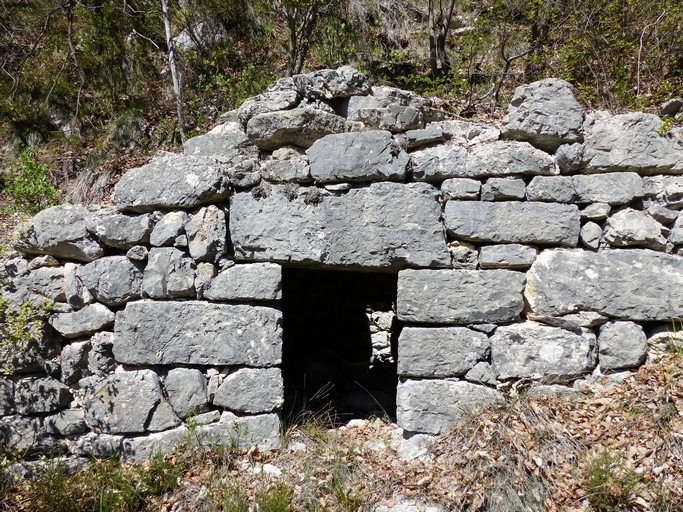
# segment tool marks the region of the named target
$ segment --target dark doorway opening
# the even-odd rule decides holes
[[[397,379],[396,354],[399,325],[395,315],[397,274],[283,268],[283,375],[285,386],[285,418],[294,421],[304,413],[326,418],[337,424],[347,423],[350,419],[385,415],[395,420]]]

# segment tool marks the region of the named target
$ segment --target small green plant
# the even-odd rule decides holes
[[[256,494],[255,500],[258,512],[289,512],[293,510],[291,505],[292,497],[292,491],[285,483],[279,483]]]
[[[657,130],[659,134],[664,135],[668,134],[671,129],[675,124],[675,121],[673,117],[669,116],[664,116],[662,120],[663,121],[661,125]]]
[[[216,503],[219,504],[223,512],[249,512],[249,499],[247,495],[239,486],[234,483],[228,482],[222,482],[218,487],[216,491]]]
[[[629,509],[630,503],[635,494],[640,478],[631,471],[623,467],[619,457],[605,449],[586,464],[585,484],[589,503],[599,512],[611,512]]]
[[[18,165],[13,165],[9,174],[4,177],[4,187],[13,202],[5,208],[6,213],[14,213],[24,211],[30,214],[34,214],[44,208],[57,204],[58,200],[57,188],[51,183],[48,165],[37,162],[34,151],[26,147],[21,153]]]
[[[670,352],[676,356],[683,356],[683,320],[679,319],[672,319],[672,327],[669,333],[669,338],[668,347]]]
[[[0,296],[0,373],[9,373],[8,360],[19,346],[19,350],[35,342],[39,342],[43,338],[45,326],[45,319],[51,315],[54,305],[47,300],[37,305],[30,301],[26,301],[17,308],[13,308],[7,300]]]

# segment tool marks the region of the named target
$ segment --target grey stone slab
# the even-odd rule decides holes
[[[310,162],[310,172],[313,179],[322,183],[342,181],[368,181],[401,180],[405,177],[406,167],[410,157],[394,143],[390,131],[369,131],[364,132],[341,133],[328,135],[316,141],[306,152]]]
[[[88,371],[88,357],[91,347],[90,341],[76,341],[62,347],[61,354],[61,373],[60,380],[66,384],[72,384],[76,382],[87,375]]]
[[[438,182],[449,178],[462,177],[466,176],[466,170],[468,154],[467,149],[463,144],[447,143],[424,148],[410,153],[412,178],[417,181]]]
[[[572,179],[575,191],[575,199],[579,204],[594,203],[604,203],[612,205],[617,205],[628,204],[636,198],[642,197],[643,193],[642,179],[638,174],[630,172],[618,172],[614,173],[607,173],[595,175],[581,175],[573,176]]]
[[[206,378],[202,372],[196,369],[181,368],[177,368],[169,371],[163,382],[169,401],[175,412],[182,420],[190,416],[205,411],[208,406],[207,387]]]
[[[498,245],[482,246],[479,252],[479,264],[482,269],[500,269],[523,270],[529,268],[537,256],[538,251],[536,248],[518,244],[502,244]]]
[[[172,245],[177,237],[184,233],[184,228],[187,223],[189,218],[187,213],[183,211],[175,211],[165,214],[155,225],[150,236],[150,241],[151,245],[156,247]]]
[[[269,366],[279,364],[281,360],[282,328],[282,313],[276,309],[258,306],[215,304],[198,301],[174,302],[142,301],[128,304],[125,310],[118,312],[113,350],[116,360],[122,363],[139,365],[174,364]]]
[[[231,205],[230,229],[236,260],[268,261],[315,266],[320,265],[351,268],[375,268],[396,269],[410,266],[425,267],[431,266],[444,267],[450,264],[441,221],[441,209],[437,201],[438,191],[430,185],[418,183],[408,185],[383,181],[361,188],[355,188],[341,195],[337,195],[312,187],[273,186],[264,192],[265,197],[244,192],[234,195]]]
[[[481,201],[488,201],[520,200],[525,198],[525,182],[521,179],[499,178],[490,178],[482,185],[481,192]]]
[[[495,374],[490,364],[490,363],[482,361],[478,363],[468,371],[465,377],[466,380],[473,383],[491,386],[496,386],[498,382],[497,382]]]
[[[65,436],[73,436],[85,433],[88,429],[85,419],[84,413],[82,409],[68,409],[49,416],[44,419],[44,425],[45,431],[49,434]]]
[[[185,226],[185,230],[188,238],[188,246],[189,252],[193,259],[198,262],[204,261],[215,262],[227,251],[227,236],[226,213],[214,205],[210,205],[201,209],[190,216],[188,221]]]
[[[477,145],[472,148],[467,159],[464,177],[488,177],[553,175],[558,174],[553,158],[549,155],[525,142],[509,141],[497,141],[486,144]]]
[[[47,435],[41,424],[41,419],[37,417],[9,416],[0,417],[0,446],[4,453],[19,453],[25,456],[42,453],[49,453],[56,449],[56,444],[53,438]]]
[[[448,137],[441,126],[431,124],[422,129],[408,130],[406,133],[406,141],[408,150],[413,150],[421,146],[444,142]]]
[[[408,322],[438,323],[442,324],[495,323],[517,319],[523,308],[522,290],[525,278],[524,274],[506,270],[488,270],[482,271],[460,270],[404,270],[399,272],[398,285],[397,310],[399,319]]]
[[[402,105],[398,103],[391,103],[384,107],[364,108],[358,110],[357,117],[368,128],[380,130],[387,130],[395,133],[422,128],[424,125],[424,117],[420,108],[413,105]]]
[[[550,381],[565,381],[592,371],[597,363],[597,344],[595,336],[591,331],[587,330],[579,334],[555,327],[548,326],[533,322],[525,322],[520,324],[516,324],[499,327],[491,338],[491,356],[492,366],[497,378],[502,380],[528,378]]]
[[[256,115],[249,120],[247,126],[247,134],[250,140],[262,150],[273,151],[281,147],[290,145],[305,148],[311,147],[315,141],[329,134],[341,133],[360,129],[362,125],[347,120],[340,116],[312,109],[295,108],[291,110],[264,113]]]
[[[647,338],[641,326],[633,322],[613,321],[601,326],[598,339],[599,351],[599,363],[602,370],[614,370],[638,367],[646,361],[648,347]]]
[[[42,295],[47,299],[54,302],[62,302],[66,301],[66,297],[64,289],[64,277],[65,273],[63,268],[59,267],[42,267],[32,271],[29,275],[28,280],[28,289],[33,292]]]
[[[666,174],[683,174],[683,140],[674,136],[659,132],[664,121],[655,115],[643,113],[629,113],[610,116],[597,116],[586,118],[585,139],[582,165],[586,172],[594,173],[618,171],[635,172],[641,175]]]
[[[342,66],[336,69],[323,69],[303,74],[293,75],[292,80],[296,89],[302,97],[324,100],[329,100],[337,98],[345,98],[351,96],[362,96],[370,94],[372,90],[369,80],[364,74],[349,66]]]
[[[65,442],[70,453],[78,456],[92,458],[92,457],[109,458],[119,456],[122,450],[122,444],[124,437],[120,435],[107,434],[98,432],[98,433],[91,432],[83,436],[80,436],[73,440],[67,439]]]
[[[213,405],[225,408],[238,413],[250,414],[270,412],[280,409],[284,401],[284,386],[280,368],[268,368],[262,369],[244,368],[229,374],[217,390],[213,399]]]
[[[662,234],[663,226],[650,216],[643,212],[629,208],[618,212],[610,217],[607,221],[604,233],[604,240],[612,247],[646,247],[654,249],[661,250],[666,247],[667,240]]]
[[[57,313],[51,317],[50,322],[53,328],[63,336],[67,338],[76,338],[90,335],[102,330],[109,328],[114,324],[115,316],[107,307],[101,304],[91,304],[86,306],[82,309],[71,313]]]
[[[282,296],[282,270],[280,265],[269,263],[236,264],[223,271],[213,280],[203,296],[210,300],[263,300],[267,301],[280,300]]]
[[[291,146],[286,146],[273,151],[271,158],[266,160],[261,163],[261,174],[264,179],[274,183],[284,182],[303,183],[311,181],[310,168],[309,160],[306,154],[302,149]]]
[[[679,245],[683,244],[683,216],[679,216],[673,226],[669,235],[669,241],[675,245]]]
[[[577,246],[580,228],[580,217],[578,208],[574,205],[537,202],[471,202],[447,201],[445,208],[445,221],[448,234],[458,239],[476,242],[515,243],[525,243],[549,245]]]
[[[679,212],[665,207],[657,204],[653,204],[647,208],[646,212],[654,219],[663,225],[668,226],[679,218]]]
[[[66,407],[70,404],[73,397],[68,387],[52,377],[26,377],[15,382],[14,400],[16,410],[19,414],[26,415],[53,412]]]
[[[139,298],[143,281],[143,272],[125,256],[109,256],[79,267],[76,272],[76,276],[92,296],[98,301],[110,307],[117,307],[131,300]]]
[[[128,433],[141,433],[145,431],[159,402],[163,399],[162,389],[157,374],[150,370],[137,370],[114,374],[105,378],[93,377],[81,381],[81,385],[85,390],[83,405],[86,423],[96,431],[113,434]]]
[[[580,212],[581,220],[585,220],[597,222],[601,222],[608,218],[612,210],[611,206],[607,204],[601,203],[595,203],[587,206]]]
[[[680,316],[683,306],[683,258],[647,250],[632,249],[626,250],[617,249],[596,252],[557,250],[544,251],[538,256],[527,275],[525,295],[531,313],[542,316],[560,316],[584,310],[593,311],[618,319],[637,321],[669,321]]]
[[[238,154],[243,154],[248,155],[257,153],[256,149],[250,142],[246,134],[238,123],[234,122],[227,122],[218,125],[207,133],[188,139],[183,143],[185,155],[208,156],[215,156],[222,160],[230,159]]]
[[[643,178],[643,188],[644,198],[643,203],[645,208],[655,204],[667,207],[674,210],[679,210],[683,209],[683,176],[650,176]]]
[[[478,200],[481,187],[481,182],[477,180],[466,178],[452,178],[444,181],[441,185],[441,192],[445,199],[462,200]]]
[[[399,383],[397,393],[397,424],[406,431],[430,434],[441,434],[483,406],[503,399],[502,395],[498,391],[482,386],[463,381],[441,380],[406,380]]]
[[[0,377],[0,416],[10,415],[14,413],[14,385],[12,381],[6,378]]]
[[[479,362],[487,358],[490,350],[490,344],[488,338],[485,334],[463,327],[405,327],[401,332],[398,343],[398,375],[404,377],[414,377],[437,378],[460,376],[466,373]]]
[[[526,196],[529,201],[538,201],[564,203],[572,203],[575,199],[575,189],[572,177],[566,176],[535,176],[526,188]]]
[[[42,211],[18,227],[15,248],[27,254],[36,254],[49,255],[59,258],[80,261],[92,261],[103,255],[103,249],[97,240],[88,230],[93,214],[83,206],[73,205],[60,205]]]
[[[175,248],[152,248],[149,253],[147,265],[145,269],[142,284],[142,289],[147,296],[153,298],[195,297],[194,285],[196,273],[196,266],[193,260],[184,252]]]
[[[146,212],[161,208],[193,208],[200,205],[225,199],[228,195],[230,182],[229,169],[224,165],[209,157],[190,156],[161,152],[147,165],[127,171],[115,186],[111,201],[120,209],[129,211]]]
[[[534,145],[549,152],[553,152],[562,144],[577,142],[582,139],[583,109],[574,97],[572,87],[568,82],[555,78],[549,78],[518,87],[515,92],[508,107],[508,111],[502,122],[503,137],[519,140],[528,141]]]
[[[145,214],[136,216],[117,214],[110,211],[105,211],[105,214],[94,216],[89,228],[92,233],[96,234],[100,241],[110,247],[122,249],[128,249],[136,245],[148,243],[152,226],[151,217]]]
[[[603,231],[601,227],[597,223],[593,222],[588,222],[581,227],[580,237],[582,245],[588,249],[597,250],[599,247],[602,236]]]

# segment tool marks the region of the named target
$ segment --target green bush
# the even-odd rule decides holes
[[[5,208],[6,213],[15,213],[21,211],[31,214],[35,214],[42,209],[57,204],[58,200],[57,187],[51,182],[49,169],[47,165],[36,160],[35,154],[31,149],[27,148],[22,151],[18,164],[12,166],[9,174],[4,177],[4,188],[11,198],[12,203]]]

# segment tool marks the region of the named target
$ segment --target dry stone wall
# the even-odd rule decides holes
[[[14,308],[27,301],[49,300],[55,304],[42,338],[22,347],[4,346],[0,382],[0,443],[6,452],[29,454],[61,452],[76,456],[123,454],[127,459],[142,460],[155,451],[169,450],[190,432],[203,439],[272,448],[279,444],[284,382],[281,374],[283,327],[281,308],[283,266],[399,273],[395,310],[369,317],[374,346],[373,360],[396,361],[399,377],[396,399],[397,423],[408,432],[439,434],[471,407],[502,398],[510,384],[521,381],[568,386],[591,373],[635,368],[646,360],[649,345],[666,339],[666,328],[683,314],[683,145],[680,132],[661,133],[662,120],[651,114],[584,113],[566,82],[550,79],[519,87],[500,126],[443,119],[427,98],[389,87],[372,87],[361,73],[347,67],[282,79],[264,94],[250,99],[207,134],[187,141],[183,154],[159,153],[148,165],[128,171],[117,184],[109,206],[61,205],[39,213],[18,230],[15,253],[0,265],[4,299]],[[395,355],[382,322],[401,329]]]

